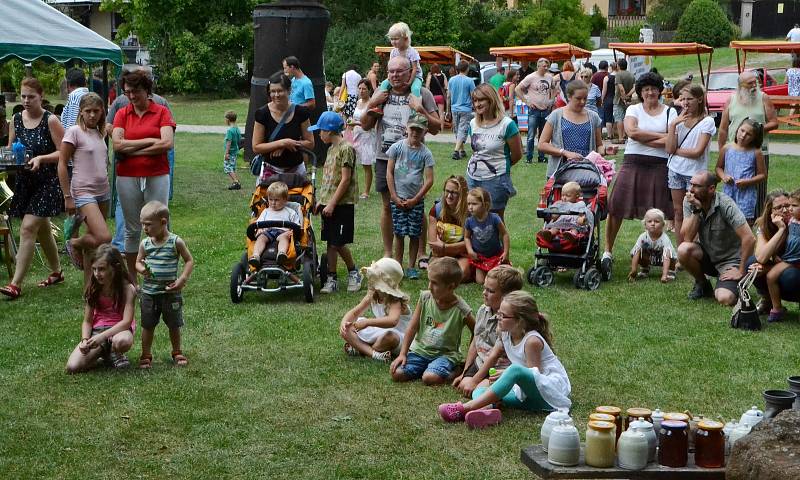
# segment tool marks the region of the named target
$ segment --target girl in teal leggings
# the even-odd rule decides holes
[[[500,403],[504,406],[534,411],[549,411],[559,408],[570,408],[571,404],[569,397],[571,386],[565,369],[551,349],[552,338],[547,317],[540,313],[532,295],[524,291],[514,291],[505,296],[497,314],[499,318],[500,339],[482,367],[481,373],[489,379],[473,392],[473,400],[466,403],[457,402],[439,405],[438,412],[444,420],[450,422],[465,421],[472,429],[497,424],[501,419],[500,409],[484,407]],[[511,367],[488,376],[489,370],[503,351],[512,363]]]

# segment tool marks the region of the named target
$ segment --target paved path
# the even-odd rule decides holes
[[[207,133],[224,135],[228,127],[222,126],[192,125],[177,125],[177,132],[207,134]],[[773,141],[770,142],[770,153],[777,155],[800,155],[800,143],[784,143]],[[426,136],[426,141],[437,143],[455,143],[455,136],[453,133],[446,132],[435,135],[430,135]],[[716,141],[711,141],[711,148],[712,152],[718,150]]]

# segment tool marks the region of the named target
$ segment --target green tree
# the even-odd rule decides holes
[[[690,4],[692,0],[655,0],[651,9],[648,14],[648,22],[654,25],[658,25],[661,30],[676,30],[680,19]],[[729,0],[720,0],[715,2],[722,7],[724,11],[730,10],[730,4]]]
[[[152,58],[158,69],[160,87],[165,90],[186,93],[211,91],[230,94],[240,77],[236,63],[243,57],[249,62],[253,55],[252,11],[255,5],[262,2],[258,0],[114,0],[103,0],[102,9],[119,12],[125,20],[120,32],[123,39],[130,32],[134,32],[150,50]]]
[[[541,0],[526,8],[523,15],[517,19],[515,27],[505,41],[505,45],[529,45],[559,43],[567,43],[586,48],[590,48],[589,35],[591,28],[591,17],[585,13],[580,0]]]
[[[674,39],[678,42],[699,42],[714,47],[727,46],[734,36],[734,29],[722,8],[713,0],[692,0],[680,19]]]

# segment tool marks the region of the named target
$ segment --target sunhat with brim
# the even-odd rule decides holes
[[[558,64],[559,63],[553,62],[550,66],[548,71],[552,73],[559,73],[560,71]]]
[[[344,126],[344,122],[339,114],[331,111],[327,111],[322,113],[315,125],[308,127],[309,132],[310,131],[322,130],[336,132],[340,132]]]
[[[368,286],[373,289],[408,302],[409,296],[400,290],[399,285],[404,275],[403,269],[400,263],[391,258],[382,258],[374,262],[368,267],[361,267],[361,274],[367,278]]]

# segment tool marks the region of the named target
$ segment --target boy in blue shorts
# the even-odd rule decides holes
[[[416,268],[424,217],[424,197],[433,185],[434,178],[433,171],[434,161],[432,153],[423,142],[427,127],[427,119],[415,112],[409,116],[407,123],[408,136],[391,145],[387,151],[388,160],[387,171],[387,184],[391,200],[390,204],[394,235],[394,259],[402,264],[404,252],[404,237],[409,236],[409,266],[405,272],[408,279],[419,279],[419,274]]]
[[[343,139],[341,133],[345,123],[336,112],[326,111],[320,116],[316,125],[309,127],[309,131],[319,130],[320,139],[329,146],[323,170],[322,182],[316,193],[317,201],[316,211],[321,214],[322,220],[321,239],[327,242],[328,277],[319,292],[329,294],[338,290],[338,283],[336,274],[337,257],[341,256],[348,270],[348,292],[355,292],[361,289],[362,278],[355,264],[348,244],[353,243],[354,227],[354,208],[357,197],[357,183],[355,166],[356,154],[352,145]]]
[[[454,292],[461,282],[462,272],[457,260],[451,257],[442,257],[431,262],[428,268],[429,290],[422,291],[411,320],[406,331],[400,353],[392,363],[390,369],[393,380],[397,382],[416,380],[421,378],[425,385],[438,385],[450,381],[459,373],[456,369],[462,366],[464,356],[460,349],[462,332],[466,326],[472,333],[475,323],[469,305]]]

